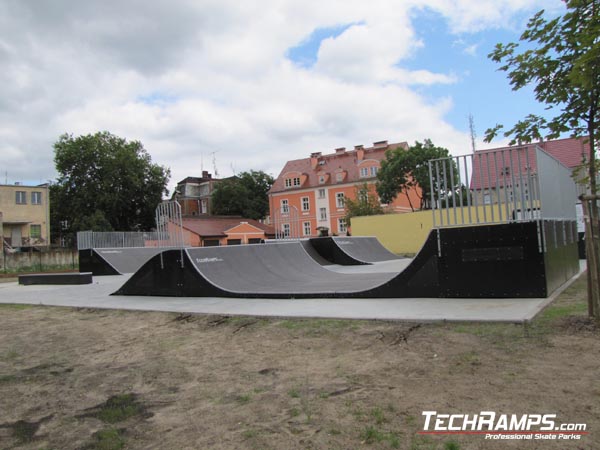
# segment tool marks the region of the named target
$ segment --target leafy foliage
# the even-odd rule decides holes
[[[555,115],[550,119],[530,114],[502,134],[506,137],[512,136],[511,145],[518,141],[529,142],[541,139],[544,135],[550,139],[559,137],[563,133],[588,137],[591,149],[595,149],[598,138],[597,124],[600,117],[600,40],[600,2],[596,0],[567,0],[567,13],[552,20],[545,19],[543,10],[534,15],[529,21],[526,29],[520,37],[520,43],[497,44],[493,52],[487,56],[501,65],[499,69],[506,72],[513,90],[533,85],[536,100],[547,105],[547,110]],[[592,193],[596,192],[595,176],[590,175],[596,173],[595,156],[592,150],[589,165],[589,180]],[[485,140],[490,143],[504,127],[499,124],[487,130]],[[520,51],[523,46],[528,48]]]
[[[251,171],[247,172],[243,172],[236,176],[220,181],[216,186],[212,196],[212,203],[213,213],[217,215],[235,215],[258,220],[267,216],[269,209],[268,192],[274,181],[273,177],[261,171]]]
[[[504,136],[513,136],[513,143],[519,140],[529,142],[542,137],[542,133],[546,132],[548,138],[555,138],[567,132],[574,136],[586,136],[590,149],[590,157],[587,163],[588,178],[575,174],[580,179],[585,179],[593,196],[597,195],[597,181],[596,148],[599,137],[598,124],[600,117],[600,0],[566,0],[567,13],[550,21],[545,18],[543,10],[534,15],[529,21],[526,29],[520,38],[521,43],[498,44],[489,56],[494,61],[501,64],[500,70],[506,71],[514,91],[529,85],[534,86],[536,100],[547,105],[546,109],[555,115],[548,119],[531,114],[504,132]],[[600,251],[597,244],[600,233],[597,200],[592,196],[589,214],[590,218],[586,233],[588,268],[589,297],[588,301],[590,314],[600,321],[600,281],[597,276]],[[486,131],[486,141],[491,141],[504,126],[497,125]],[[520,52],[521,45],[532,47]]]
[[[116,230],[120,231],[147,230],[154,226],[155,207],[162,201],[162,195],[167,193],[166,186],[170,176],[169,169],[152,163],[151,158],[139,141],[128,141],[104,131],[96,134],[76,137],[66,134],[62,135],[54,145],[55,156],[54,160],[59,176],[56,182],[50,188],[52,219],[52,229],[57,230],[61,229],[61,221],[68,224],[67,228],[62,227],[63,231],[79,231],[84,230],[105,231]]]
[[[346,197],[344,202],[345,210],[345,218],[347,226],[350,226],[352,217],[361,216],[365,216],[383,214],[384,212],[378,197],[375,192],[371,189],[367,183],[365,183],[359,186],[356,186],[356,198],[354,199]]]
[[[407,150],[400,148],[386,151],[386,159],[382,161],[378,176],[377,191],[383,203],[391,203],[400,193],[406,195],[412,210],[430,208],[431,184],[428,161],[434,159],[450,157],[449,151],[445,148],[436,146],[427,138],[423,143],[417,142]],[[412,190],[420,200],[419,205],[413,205],[409,195]],[[439,191],[439,183],[434,173],[434,190]]]

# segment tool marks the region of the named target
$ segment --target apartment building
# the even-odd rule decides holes
[[[50,244],[49,188],[47,184],[35,186],[28,186],[17,183],[13,185],[0,185],[0,211],[2,215],[2,239],[6,248],[13,248],[46,246]]]
[[[208,216],[212,215],[211,198],[212,193],[216,184],[220,180],[213,178],[209,171],[202,171],[202,177],[188,177],[178,182],[172,199],[176,200],[180,203],[182,210],[182,215],[187,216]]]
[[[399,148],[408,149],[407,142],[390,144],[386,141],[374,142],[373,147],[356,146],[351,151],[344,148],[337,148],[332,154],[313,153],[307,158],[287,162],[271,188],[269,195],[271,221],[278,234],[287,237],[317,237],[322,230],[329,234],[346,235],[348,230],[345,218],[345,200],[349,198],[355,200],[359,189],[366,183],[374,193],[377,173],[385,156],[386,151]],[[392,204],[386,205],[387,209],[394,212],[411,212],[410,202],[420,204],[416,192],[410,192],[410,200],[403,194],[398,196]]]

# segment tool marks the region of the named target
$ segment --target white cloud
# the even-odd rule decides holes
[[[172,184],[187,176],[199,175],[202,166],[211,171],[213,151],[221,175],[230,175],[232,165],[237,171],[257,169],[277,175],[286,160],[306,157],[311,151],[325,151],[381,140],[413,142],[427,137],[459,154],[470,144],[468,136],[449,125],[445,117],[452,107],[452,98],[426,99],[414,90],[415,85],[450,85],[458,79],[453,73],[435,73],[425,69],[409,70],[401,66],[404,59],[414,55],[423,44],[414,31],[410,17],[414,8],[430,8],[445,16],[455,31],[461,32],[508,23],[514,12],[534,9],[527,0],[443,0],[391,4],[384,0],[310,1],[277,0],[253,3],[230,0],[117,1],[83,2],[73,0],[29,2],[6,0],[0,4],[0,153],[0,172],[8,171],[10,181],[43,180],[54,177],[52,145],[63,132],[82,134],[105,130],[129,139],[141,140],[155,162],[172,167]],[[352,23],[340,36],[322,41],[315,66],[308,69],[298,67],[286,59],[286,51],[318,28],[332,27]],[[142,101],[153,95],[165,96],[166,102]]]

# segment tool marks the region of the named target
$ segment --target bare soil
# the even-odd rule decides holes
[[[0,306],[0,449],[374,449],[600,449],[600,330],[586,315],[585,279],[581,278],[535,320],[527,324],[451,323],[410,323],[377,321],[272,319],[10,305]],[[491,441],[480,435],[423,435],[424,411],[454,414],[475,414],[485,410],[503,414],[555,414],[558,423],[585,423],[589,432],[578,440]]]

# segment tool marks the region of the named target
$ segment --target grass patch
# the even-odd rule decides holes
[[[39,422],[37,423],[28,422],[21,420],[19,420],[12,425],[12,433],[13,437],[17,438],[20,442],[24,443],[33,441],[35,434],[39,428],[40,424]]]
[[[17,311],[25,310],[29,309],[33,307],[33,305],[23,304],[12,304],[8,303],[10,304],[0,304],[0,309],[4,310]]]
[[[90,409],[93,411],[83,416],[90,416],[95,417],[104,422],[112,424],[120,422],[137,415],[147,415],[142,404],[138,402],[138,398],[136,394],[130,393],[111,396],[106,402]]]
[[[245,430],[242,434],[242,435],[244,438],[245,439],[250,439],[254,438],[258,436],[258,431],[254,429],[248,429],[250,430]]]
[[[43,265],[35,264],[31,266],[14,269],[4,269],[1,273],[6,274],[17,275],[21,273],[45,273],[62,272],[66,272],[75,271],[76,269],[73,264],[61,265]]]
[[[460,450],[460,445],[455,441],[448,441],[444,443],[444,450]]]
[[[300,394],[298,390],[299,389],[293,388],[288,391],[288,395],[292,398],[300,398]]]
[[[13,348],[11,348],[3,354],[2,355],[1,359],[5,361],[8,361],[13,360],[19,357],[19,353]]]
[[[253,397],[249,394],[241,394],[236,397],[236,400],[239,404],[244,405],[249,404],[252,398]]]
[[[312,332],[317,331],[351,330],[356,329],[358,325],[356,321],[339,319],[290,319],[278,322],[279,326],[289,330],[299,330]]]
[[[361,434],[361,438],[364,443],[369,445],[377,443],[386,442],[390,445],[391,448],[400,448],[400,441],[398,436],[394,433],[381,431],[373,426],[367,426]]]
[[[17,377],[14,375],[0,375],[0,384],[5,384],[11,383],[17,381]]]
[[[371,415],[375,420],[376,425],[380,425],[386,422],[387,422],[387,420],[381,408],[375,407],[377,408],[372,409],[371,414]]]
[[[84,447],[84,450],[118,450],[124,448],[126,443],[125,439],[123,436],[123,430],[119,430],[112,428],[109,429],[101,430],[93,434],[93,440],[91,443]]]

